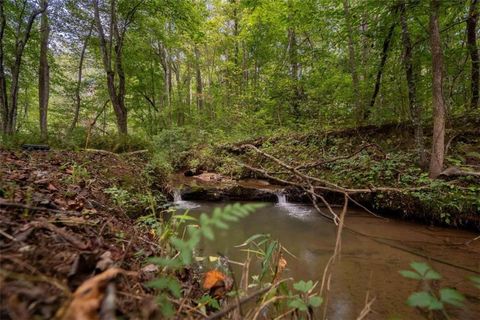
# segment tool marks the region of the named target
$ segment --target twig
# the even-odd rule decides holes
[[[0,234],[9,239],[16,242],[19,241],[19,240],[7,233],[0,229]]]
[[[79,215],[79,212],[73,211],[61,210],[44,207],[40,207],[32,206],[24,204],[11,202],[8,202],[0,199],[0,207],[6,207],[18,209],[25,209],[33,211],[46,211],[59,214],[64,214]]]
[[[362,310],[360,314],[357,318],[356,320],[361,320],[365,318],[371,311],[371,306],[376,299],[374,296],[367,304],[366,302],[366,304]]]
[[[288,278],[277,282],[277,283],[268,286],[255,292],[248,296],[241,298],[239,301],[229,305],[225,308],[211,315],[206,319],[208,320],[217,319],[222,317],[226,315],[239,306],[251,300],[260,295],[261,295],[278,286],[282,283],[287,281],[291,281],[292,279],[293,278]]]

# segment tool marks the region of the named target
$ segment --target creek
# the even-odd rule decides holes
[[[366,295],[377,298],[367,319],[423,319],[419,312],[406,305],[406,300],[411,293],[420,290],[416,281],[404,278],[399,274],[399,270],[409,269],[409,264],[414,261],[422,261],[427,263],[443,276],[439,286],[455,288],[467,297],[463,308],[447,308],[448,312],[456,319],[480,319],[480,290],[474,287],[468,277],[480,273],[480,240],[472,241],[478,234],[467,231],[428,226],[395,220],[375,217],[365,212],[349,209],[345,222],[346,228],[342,235],[342,247],[340,260],[335,263],[331,281],[327,312],[328,319],[356,319],[365,304]],[[282,277],[293,277],[296,281],[305,280],[321,281],[324,269],[333,252],[337,228],[318,214],[311,206],[288,203],[285,197],[278,191],[278,203],[267,203],[265,207],[238,222],[231,224],[229,230],[217,230],[215,240],[202,242],[199,256],[216,256],[220,253],[235,261],[244,261],[247,255],[236,247],[254,234],[270,234],[272,238],[277,240],[296,257],[285,255],[288,265]],[[177,192],[175,200],[180,210],[188,209],[193,216],[202,212],[211,213],[215,207],[227,205],[229,202],[197,202],[183,201]]]

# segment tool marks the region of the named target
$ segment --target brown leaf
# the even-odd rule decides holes
[[[100,318],[99,312],[105,295],[105,291],[109,283],[118,275],[125,272],[121,269],[117,268],[111,268],[96,276],[85,281],[73,294],[73,300],[65,307],[60,310],[58,314],[60,319],[65,320],[99,320]]]
[[[47,189],[50,191],[58,191],[58,189],[51,183],[49,183]]]

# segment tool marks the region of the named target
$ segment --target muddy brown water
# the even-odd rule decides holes
[[[480,319],[480,290],[474,287],[468,278],[475,274],[480,274],[480,240],[472,241],[478,234],[459,230],[425,226],[396,220],[376,218],[364,212],[350,211],[347,215],[345,225],[354,232],[345,229],[342,235],[342,245],[341,258],[334,266],[327,306],[327,319],[356,319],[365,305],[367,291],[370,298],[375,297],[371,312],[366,319],[423,319],[419,312],[407,306],[405,301],[412,292],[419,291],[416,281],[403,278],[398,270],[407,269],[412,261],[425,261],[443,276],[439,286],[455,288],[467,297],[463,308],[447,308],[448,312],[452,319]],[[324,268],[333,252],[336,234],[335,226],[322,218],[309,206],[286,204],[267,204],[265,207],[234,224],[227,230],[217,230],[215,241],[206,241],[201,245],[200,254],[204,256],[215,256],[220,253],[235,261],[243,261],[247,255],[235,247],[251,236],[258,233],[270,234],[273,239],[278,239],[296,258],[286,256],[288,265],[283,277],[293,277],[296,281],[301,280],[321,281]],[[189,207],[191,215],[197,215],[201,212],[211,213],[215,207],[227,203],[182,202],[180,206]],[[433,260],[440,260],[465,268],[463,269]],[[413,253],[422,253],[424,258]]]

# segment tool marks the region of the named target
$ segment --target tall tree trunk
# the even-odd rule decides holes
[[[412,122],[414,126],[414,131],[415,143],[420,167],[425,167],[427,163],[424,145],[423,131],[421,119],[422,110],[417,100],[416,85],[416,77],[417,73],[415,72],[412,49],[412,45],[408,28],[406,13],[406,7],[405,2],[402,2],[400,6],[400,15],[402,31],[402,39],[404,50],[404,64],[408,88],[409,106]]]
[[[200,112],[202,111],[204,107],[203,92],[203,88],[201,72],[200,65],[200,53],[197,46],[196,45],[194,49],[195,59],[196,79],[196,97],[197,107]]]
[[[125,104],[126,87],[125,86],[125,76],[123,68],[123,43],[125,30],[127,23],[126,23],[120,34],[118,27],[116,8],[116,2],[112,0],[110,8],[110,38],[107,44],[105,34],[100,16],[98,0],[93,0],[94,12],[94,16],[96,23],[104,68],[107,78],[107,87],[110,99],[115,113],[118,132],[122,135],[128,135],[127,116],[127,110]],[[138,4],[126,15],[132,18],[139,4]],[[112,59],[112,47],[114,48],[115,54],[115,60]],[[118,87],[116,83],[116,77],[118,77]],[[114,65],[114,70],[112,67],[112,62]]]
[[[348,38],[349,61],[349,65],[352,79],[353,91],[353,103],[355,111],[359,116],[361,113],[359,109],[361,99],[359,93],[359,79],[356,67],[355,49],[354,44],[352,25],[351,19],[350,10],[349,0],[344,0],[343,3],[344,12],[347,30]]]
[[[49,25],[47,10],[42,13],[41,19],[40,34],[40,50],[39,73],[39,118],[41,141],[47,141],[48,137],[47,119],[49,95],[50,80],[48,58],[48,48],[50,28]],[[48,0],[42,0],[42,7],[48,7]]]
[[[74,117],[71,124],[69,131],[72,132],[75,128],[78,122],[81,106],[81,88],[83,73],[83,65],[88,44],[93,28],[94,22],[92,22],[88,33],[84,40],[81,51],[80,56],[78,67],[77,82],[75,90],[75,110]]]
[[[11,135],[15,133],[16,129],[16,123],[18,102],[19,82],[22,60],[25,47],[31,35],[31,31],[34,22],[37,16],[47,9],[45,5],[33,11],[27,19],[25,30],[21,33],[21,21],[23,18],[23,12],[18,22],[19,26],[17,30],[14,52],[14,63],[11,69],[10,94],[10,102],[8,97],[6,75],[4,68],[4,54],[3,39],[6,23],[6,18],[4,12],[4,0],[0,0],[0,52],[0,105],[2,112],[3,123],[2,128],[4,134]]]
[[[300,105],[301,91],[299,85],[299,73],[298,52],[298,48],[296,33],[294,27],[290,27],[288,30],[289,44],[288,50],[290,63],[290,75],[292,83],[292,95],[290,103],[296,120],[298,121],[300,114]]]
[[[373,93],[368,107],[365,111],[363,115],[363,120],[367,120],[371,112],[371,111],[375,104],[376,98],[380,90],[381,82],[382,77],[388,54],[396,23],[394,21],[389,29],[387,36],[384,40],[381,58],[379,66],[377,71],[376,80]]]
[[[444,160],[444,152],[445,146],[444,142],[445,136],[445,108],[443,94],[443,61],[439,25],[439,12],[440,0],[431,0],[430,5],[430,42],[432,58],[432,76],[433,124],[433,131],[432,148],[429,171],[429,175],[432,179],[438,177],[443,168]]]
[[[471,0],[470,4],[469,13],[467,21],[467,44],[471,59],[471,95],[470,108],[473,109],[478,107],[479,97],[479,89],[480,67],[479,54],[477,44],[477,33],[478,11],[478,0]]]
[[[1,123],[2,132],[6,134],[8,119],[9,109],[7,92],[7,88],[6,77],[4,67],[4,48],[3,41],[5,30],[6,24],[6,20],[4,12],[4,0],[0,0],[0,108],[1,118],[2,122]]]

